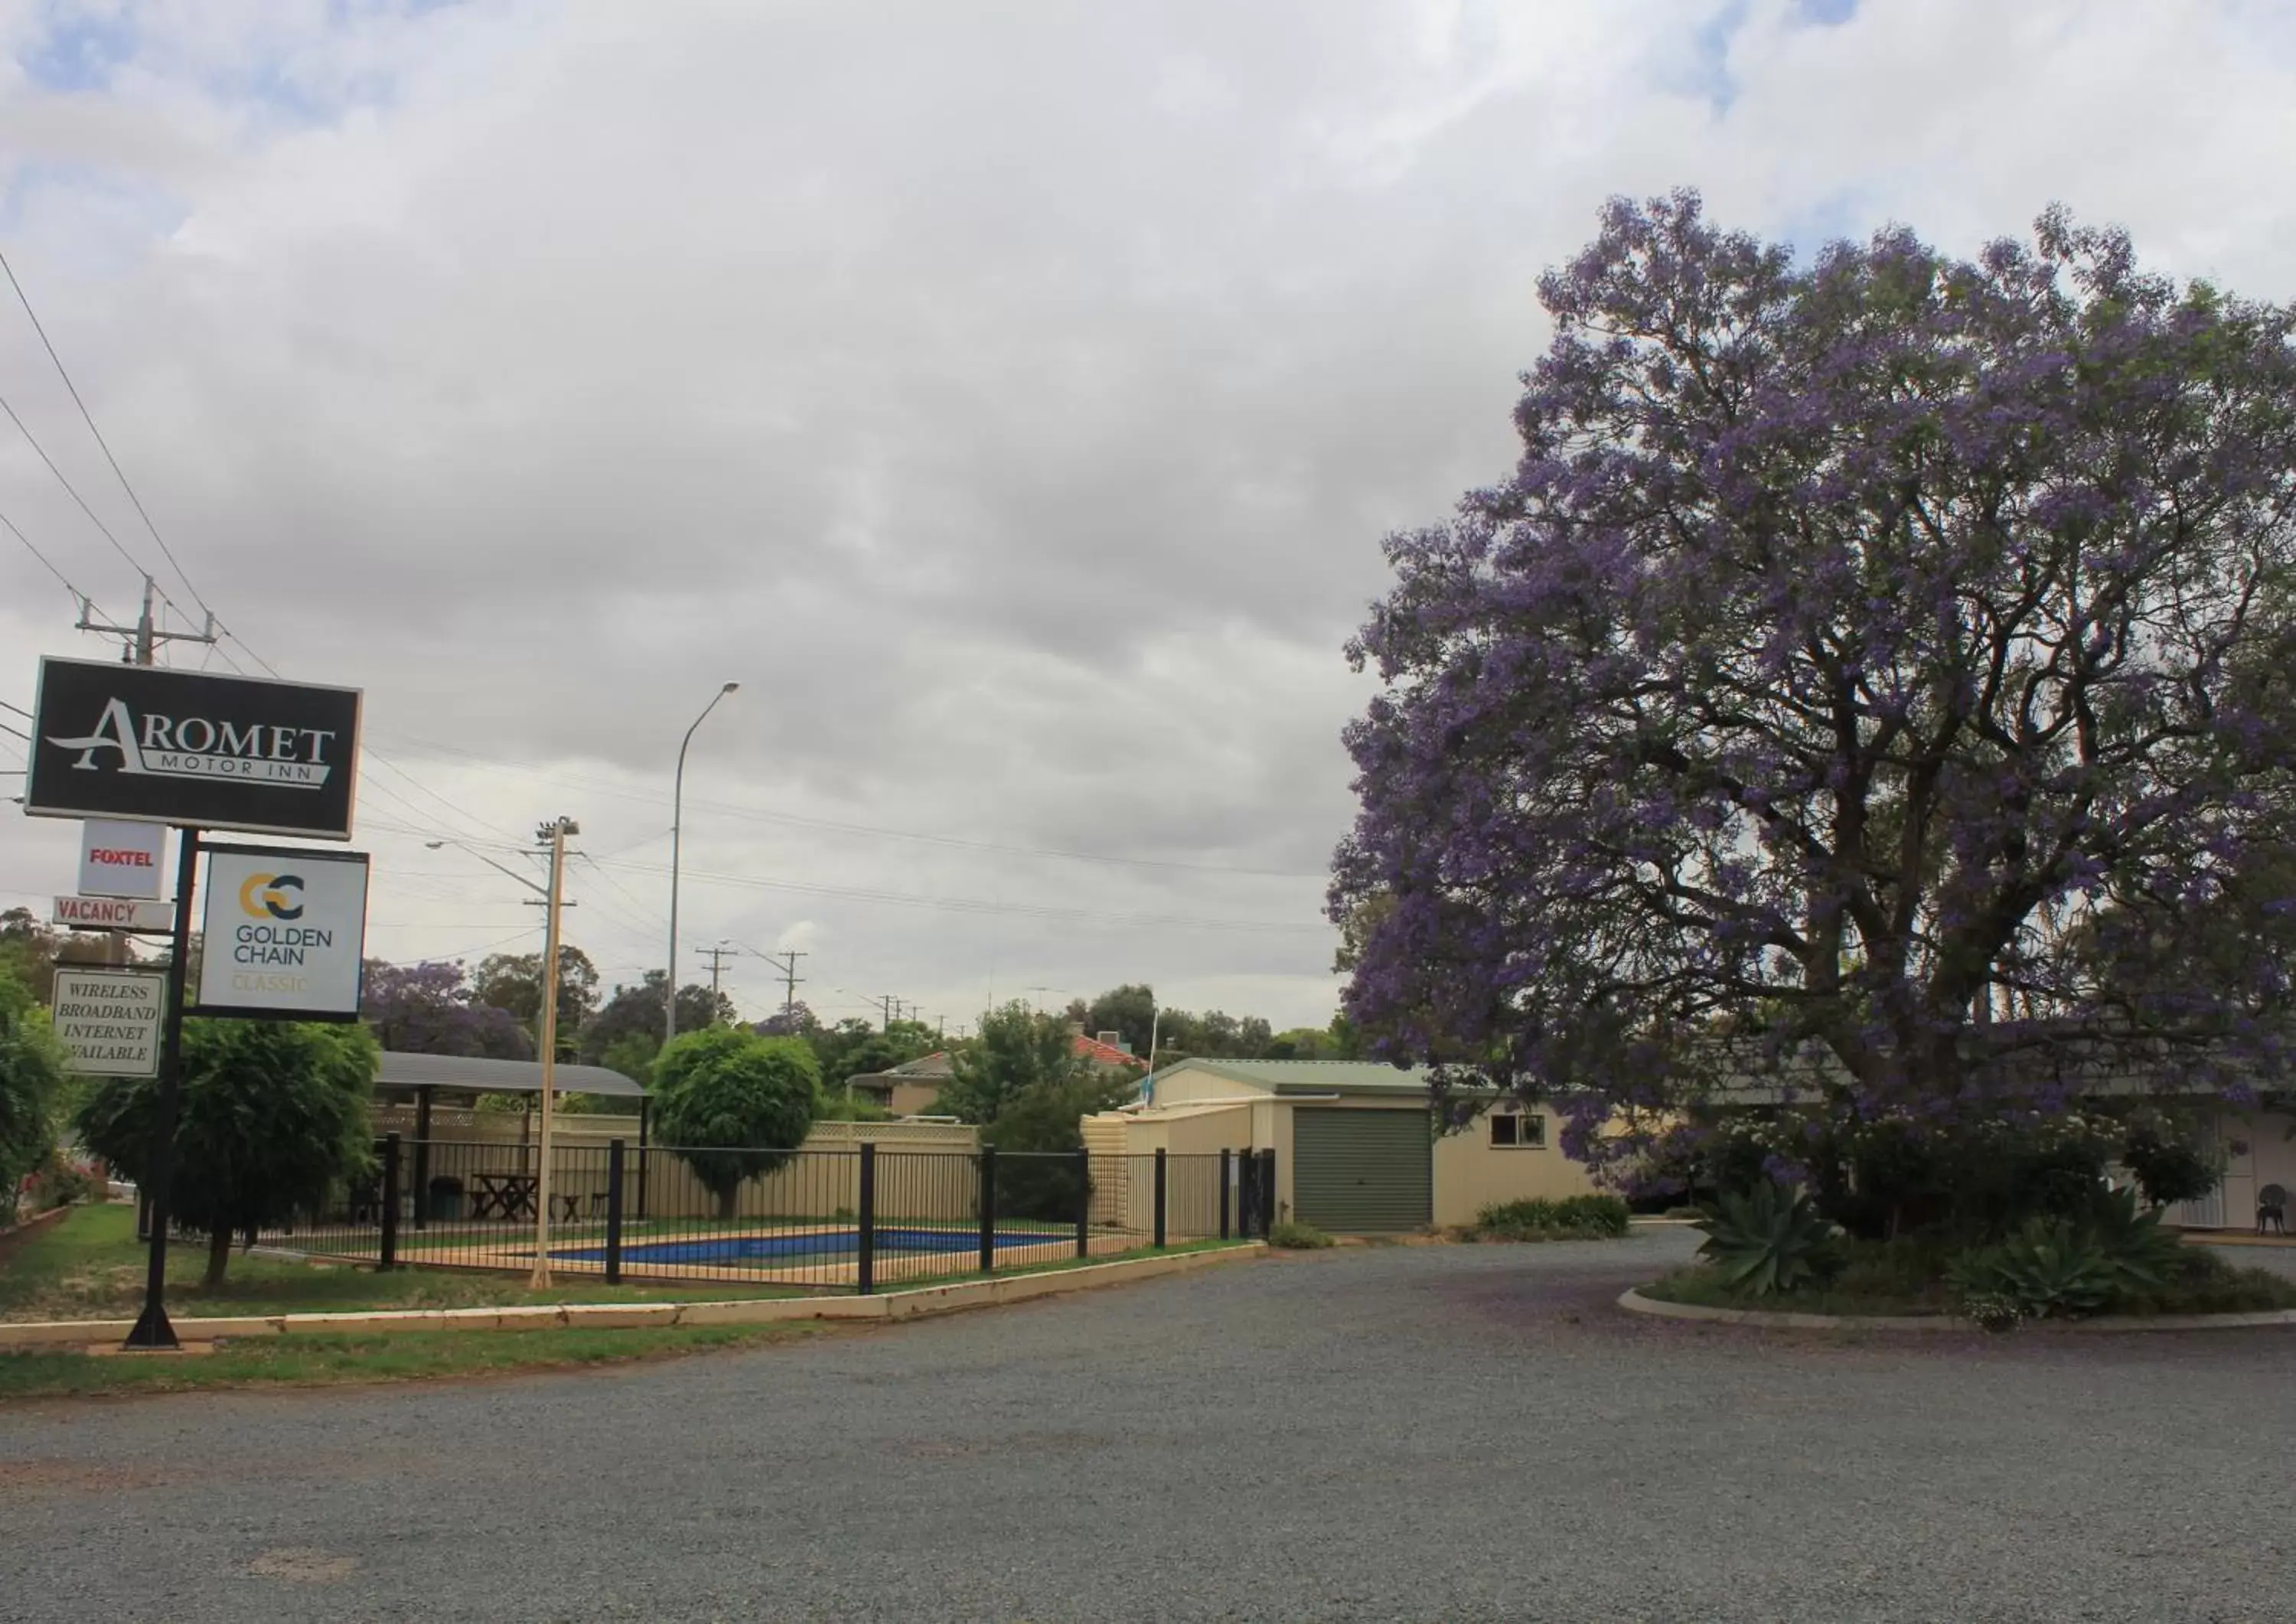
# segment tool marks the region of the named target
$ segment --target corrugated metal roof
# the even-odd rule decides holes
[[[377,1087],[405,1089],[427,1087],[480,1093],[541,1094],[541,1067],[539,1062],[384,1051],[377,1078]],[[644,1098],[648,1091],[622,1073],[603,1067],[559,1062],[554,1069],[557,1094],[579,1093],[628,1098]]]
[[[1191,1057],[1163,1068],[1149,1080],[1149,1095],[1152,1099],[1155,1082],[1183,1070],[1197,1070],[1275,1094],[1299,1091],[1319,1093],[1423,1094],[1427,1090],[1428,1067],[1398,1068],[1382,1062],[1349,1062],[1321,1060],[1250,1060]]]

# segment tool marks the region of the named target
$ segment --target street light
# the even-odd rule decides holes
[[[666,988],[665,1046],[676,1035],[676,1008],[679,874],[682,841],[682,780],[687,749],[696,730],[724,697],[737,691],[740,684],[728,681],[721,688],[687,729],[678,754],[674,787],[673,820],[673,852],[669,915],[668,963]]]
[[[537,895],[546,898],[549,893],[544,885],[488,856],[483,852],[459,841],[448,840],[437,840],[425,842],[426,849],[439,850],[450,845],[502,872]]]

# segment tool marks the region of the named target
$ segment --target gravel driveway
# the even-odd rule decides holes
[[[1694,1237],[1671,1231],[1603,1245],[1353,1250],[1250,1263],[1089,1295],[644,1368],[456,1386],[173,1398],[0,1410],[0,1619],[228,1620],[2291,1620],[2296,1610],[2296,1333],[1809,1340],[1631,1318],[1610,1307],[1618,1290],[1685,1255]]]

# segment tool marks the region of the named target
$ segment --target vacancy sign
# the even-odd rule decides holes
[[[208,869],[197,1014],[255,1018],[348,1021],[357,1019],[361,1003],[368,870],[367,855],[297,848],[212,847]]]
[[[54,972],[51,1029],[67,1052],[69,1069],[84,1076],[151,1077],[157,1073],[164,1001],[163,976],[154,972],[100,970],[59,965]]]
[[[174,904],[96,896],[55,897],[51,923],[59,926],[83,931],[111,931],[147,934],[169,933],[173,929]]]
[[[78,882],[79,893],[87,898],[160,899],[166,829],[162,824],[92,819],[85,821]]]

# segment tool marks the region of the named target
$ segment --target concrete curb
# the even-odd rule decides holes
[[[1980,1328],[1964,1319],[1948,1316],[1846,1316],[1721,1308],[1649,1299],[1632,1287],[1617,1299],[1618,1306],[1628,1312],[1662,1318],[1792,1331],[1871,1331],[1894,1333],[1961,1332],[1981,1335]],[[2046,1322],[2028,1328],[2054,1333],[2141,1333],[2296,1326],[2296,1309],[2206,1315],[2143,1316],[2103,1316],[2083,1320]]]
[[[631,1328],[761,1324],[801,1320],[886,1321],[919,1317],[1120,1284],[1266,1253],[1266,1243],[1256,1242],[1218,1250],[1175,1254],[860,1296],[297,1314],[175,1320],[178,1334],[186,1342],[308,1333],[366,1333],[455,1330],[520,1331],[570,1328]],[[122,1341],[135,1322],[123,1320],[0,1323],[0,1349],[83,1348]]]

